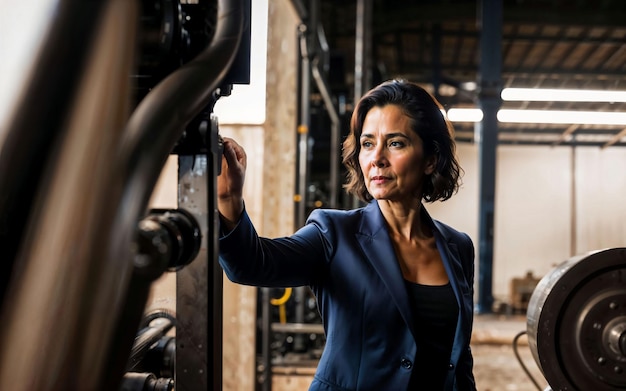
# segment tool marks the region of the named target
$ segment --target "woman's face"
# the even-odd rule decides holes
[[[422,139],[410,128],[410,118],[404,114],[398,105],[386,105],[382,107],[373,107],[367,114],[364,121],[360,141],[359,162],[367,189],[374,199],[398,202],[414,202],[415,198],[421,199],[422,184],[425,176],[433,172],[435,160],[433,156],[426,160],[424,156]]]

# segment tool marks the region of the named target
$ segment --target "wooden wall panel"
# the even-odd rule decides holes
[[[293,232],[294,224],[294,205],[295,181],[297,126],[297,71],[298,65],[297,28],[299,21],[289,1],[270,0],[268,18],[267,91],[267,102],[265,131],[265,167],[263,180],[267,185],[263,197],[263,234],[270,237],[282,236]]]
[[[254,391],[255,378],[256,310],[256,288],[234,284],[225,277],[224,281],[223,324],[223,391]],[[263,230],[262,223],[264,186],[263,175],[265,165],[264,160],[264,146],[262,142],[265,132],[263,126],[247,126],[228,125],[220,127],[220,134],[226,137],[231,137],[243,146],[246,151],[247,159],[247,167],[244,197],[247,211],[260,234]]]

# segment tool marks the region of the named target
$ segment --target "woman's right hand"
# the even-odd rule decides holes
[[[222,217],[222,222],[225,223],[228,230],[233,229],[240,217],[243,211],[243,188],[247,163],[247,157],[244,149],[232,138],[224,137],[222,142],[224,143],[221,172],[217,179],[217,203],[218,209]]]

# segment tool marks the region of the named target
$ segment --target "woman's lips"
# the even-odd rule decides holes
[[[389,180],[389,178],[384,176],[373,176],[371,179],[372,182],[377,183],[383,183]]]

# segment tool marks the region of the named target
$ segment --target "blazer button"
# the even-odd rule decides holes
[[[401,360],[401,366],[406,369],[411,369],[413,365],[413,364],[409,359],[403,358]]]
[[[449,370],[455,369],[454,368],[454,364],[453,363],[449,363]]]

